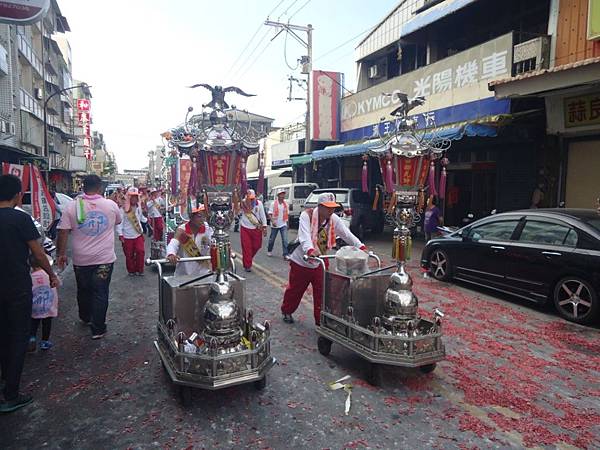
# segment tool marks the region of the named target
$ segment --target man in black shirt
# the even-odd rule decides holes
[[[40,266],[48,273],[52,287],[57,287],[60,282],[52,270],[43,249],[38,240],[40,236],[30,216],[13,208],[21,201],[21,181],[13,175],[1,175],[0,180],[0,366],[2,370],[2,378],[4,401],[0,403],[0,412],[5,413],[14,411],[32,402],[32,396],[19,394],[19,387],[30,330],[32,307],[32,284],[28,260],[30,252],[34,255]]]

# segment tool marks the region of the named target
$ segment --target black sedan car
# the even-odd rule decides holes
[[[421,266],[429,271],[434,278],[445,281],[455,279],[494,289],[543,304],[551,300],[560,314],[569,321],[586,324],[599,319],[600,305],[600,215],[596,210],[574,209],[536,209],[501,213],[479,220],[444,237],[433,239],[428,242],[422,253]]]

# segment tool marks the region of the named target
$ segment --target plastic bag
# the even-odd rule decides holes
[[[357,276],[368,272],[368,256],[364,251],[352,246],[346,246],[338,250],[335,257],[337,271],[345,275],[352,276]]]

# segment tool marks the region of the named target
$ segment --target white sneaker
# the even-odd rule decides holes
[[[272,256],[272,252],[267,252],[267,256],[271,257]]]

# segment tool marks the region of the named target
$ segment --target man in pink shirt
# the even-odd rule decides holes
[[[118,206],[112,201],[101,196],[102,180],[96,175],[87,175],[83,180],[84,195],[77,198],[66,207],[58,226],[59,234],[58,238],[57,263],[61,270],[68,264],[66,253],[69,233],[73,234],[72,245],[72,256],[77,285],[77,296],[80,320],[91,327],[92,339],[101,339],[106,334],[106,314],[108,306],[109,289],[114,263],[116,256],[114,246],[114,227],[122,221]]]

